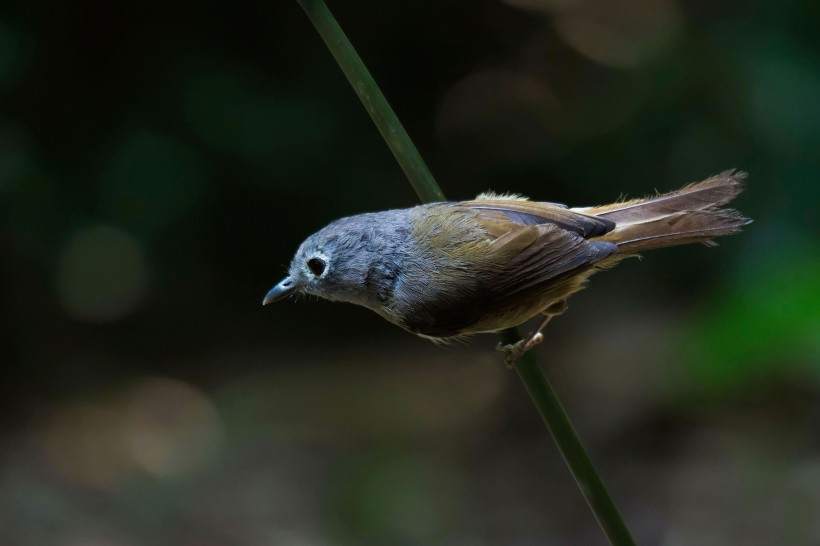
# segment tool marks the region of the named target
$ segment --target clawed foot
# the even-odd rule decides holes
[[[523,339],[514,344],[504,345],[500,343],[497,345],[496,349],[503,352],[507,355],[504,362],[507,368],[513,368],[515,365],[525,353],[543,341],[544,337],[541,332],[549,322],[554,315],[545,313],[540,320],[534,329]],[[550,307],[549,310],[558,312],[562,312],[567,308],[563,301]]]
[[[519,341],[514,344],[503,345],[501,342],[497,345],[496,350],[506,353],[506,356],[504,361],[505,365],[508,369],[513,368],[520,358],[528,351],[543,341],[544,337],[541,332],[537,332],[533,335]]]

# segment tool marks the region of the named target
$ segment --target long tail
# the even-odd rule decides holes
[[[747,175],[743,172],[726,171],[703,181],[692,184],[674,192],[649,198],[578,210],[584,214],[597,216],[615,222],[616,228],[599,239],[616,243],[621,253],[629,253],[697,242],[712,246],[714,237],[733,234],[752,221],[735,210],[719,208],[729,202],[741,192]]]

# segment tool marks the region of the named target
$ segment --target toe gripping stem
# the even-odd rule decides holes
[[[509,369],[513,368],[520,358],[529,350],[543,341],[544,337],[541,331],[549,322],[554,315],[550,314],[545,314],[533,330],[524,338],[513,344],[503,345],[499,343],[496,349],[507,354],[504,361],[506,367]]]

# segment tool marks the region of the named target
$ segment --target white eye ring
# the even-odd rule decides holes
[[[314,257],[309,259],[306,263],[307,267],[312,274],[317,277],[321,277],[324,272],[325,272],[327,264],[322,258]]]
[[[325,277],[329,269],[330,260],[328,256],[320,251],[308,256],[310,257],[304,262],[305,270],[314,278],[320,278]]]

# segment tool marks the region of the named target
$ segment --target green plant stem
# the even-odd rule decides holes
[[[316,28],[355,91],[422,201],[427,202],[436,202],[445,201],[444,195],[415,146],[361,59],[329,10],[323,0],[297,0]]]
[[[445,197],[411,140],[350,42],[322,0],[297,0],[315,26],[370,115],[416,191],[423,202],[445,201]],[[557,444],[581,491],[611,544],[618,546],[635,545],[618,511],[549,383],[530,352],[524,355],[516,365],[516,371]],[[501,332],[502,343],[513,343],[522,338],[515,328]]]
[[[515,369],[554,439],[577,484],[612,545],[634,545],[634,541],[592,462],[585,450],[564,409],[544,374],[538,365],[532,351],[524,354],[516,364]],[[502,343],[511,344],[522,338],[516,328],[500,332]]]

